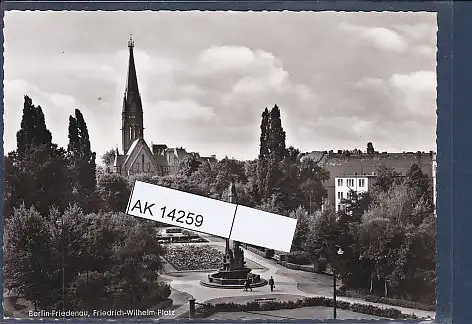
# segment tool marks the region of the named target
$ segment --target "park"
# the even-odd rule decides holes
[[[176,311],[171,315],[161,317],[167,319],[186,318],[204,315],[209,319],[238,319],[242,320],[259,319],[284,320],[297,319],[324,319],[333,317],[333,307],[319,306],[313,306],[303,307],[303,300],[309,298],[322,298],[331,299],[333,295],[333,280],[331,274],[289,269],[283,266],[274,259],[255,253],[256,249],[243,245],[246,266],[255,274],[263,278],[275,278],[276,287],[272,293],[268,285],[255,288],[251,291],[244,291],[244,286],[237,288],[210,288],[202,283],[207,282],[208,276],[221,269],[226,246],[226,240],[205,234],[197,234],[203,239],[198,243],[182,243],[182,230],[171,227],[160,228],[160,233],[166,233],[166,229],[177,239],[177,243],[166,243],[172,245],[165,257],[164,271],[161,277],[170,283],[171,291],[170,297],[173,301],[172,309]],[[207,303],[214,304],[232,304],[245,305],[249,303],[260,304],[259,310],[238,311],[236,306],[232,312],[226,307],[221,306],[221,311],[213,309],[211,315],[198,313],[205,313]],[[337,309],[337,319],[380,319],[385,317],[378,316],[342,309]],[[404,314],[414,314],[420,318],[434,317],[434,312],[422,311],[405,308],[397,307]],[[393,307],[388,305],[378,305],[353,298],[338,297],[338,302],[359,303],[387,308]],[[271,311],[270,302],[285,303],[290,306],[284,308],[275,306]],[[196,306],[196,314],[190,314],[191,303]],[[184,231],[192,241],[196,234]],[[341,285],[338,279],[337,286]],[[189,261],[190,255],[194,257]]]
[[[40,106],[35,106],[30,98],[25,96],[22,124],[17,134],[17,149],[5,156],[5,270],[4,309],[7,317],[27,318],[30,311],[53,309],[63,313],[111,309],[136,309],[141,316],[166,318],[253,319],[305,319],[309,318],[374,319],[380,318],[399,319],[435,318],[435,220],[431,180],[415,164],[402,176],[388,166],[380,166],[373,189],[360,195],[354,192],[344,202],[346,209],[337,212],[326,198],[325,182],[330,174],[311,159],[300,159],[300,150],[285,146],[285,133],[281,127],[279,107],[262,113],[260,153],[256,160],[240,161],[226,157],[218,161],[203,161],[191,155],[180,161],[174,173],[162,175],[143,173],[124,175],[97,165],[84,117],[78,108],[69,120],[69,143],[66,150],[53,143]],[[296,219],[297,225],[289,253],[283,254],[265,247],[246,244],[190,230],[170,229],[157,221],[128,215],[124,212],[136,181],[226,202],[236,199],[241,206]],[[268,282],[272,278],[275,284],[273,292]],[[149,211],[150,205],[141,205],[142,210]],[[196,227],[203,221],[196,218]]]

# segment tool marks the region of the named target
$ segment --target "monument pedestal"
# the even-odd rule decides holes
[[[267,280],[262,278],[258,275],[251,273],[251,269],[247,268],[242,269],[228,270],[221,270],[213,274],[209,274],[207,279],[200,282],[203,286],[214,288],[233,289],[245,289],[245,283],[248,278],[252,278],[250,288],[260,287],[264,286],[268,284]]]
[[[252,273],[250,268],[245,267],[244,254],[239,242],[235,241],[232,242],[232,250],[230,247],[230,240],[227,238],[226,243],[225,255],[222,263],[223,267],[217,273],[209,274],[207,279],[200,281],[201,285],[213,288],[236,289],[244,289],[246,280],[250,279],[251,281],[250,287],[252,288],[264,286],[268,284],[267,280],[263,279],[258,275]],[[236,196],[234,183],[231,183],[229,190],[229,203],[235,203]]]

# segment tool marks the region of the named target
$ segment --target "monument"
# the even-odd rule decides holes
[[[268,282],[257,274],[251,273],[251,269],[245,266],[244,255],[244,251],[241,247],[239,242],[226,239],[226,247],[222,262],[222,266],[218,272],[211,274],[209,274],[207,279],[200,282],[203,286],[215,288],[222,288],[229,289],[244,288],[246,280],[249,280],[251,288],[257,287],[261,287],[267,284]],[[229,203],[236,203],[237,198],[234,183],[231,183],[229,190]]]

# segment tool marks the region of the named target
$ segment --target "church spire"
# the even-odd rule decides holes
[[[125,95],[128,97],[135,96],[139,97],[140,96],[138,86],[136,70],[135,66],[133,48],[134,50],[134,42],[131,34],[128,42],[129,52],[129,60],[128,69],[127,82]]]
[[[134,141],[140,138],[143,138],[143,133],[144,129],[143,124],[143,115],[142,104],[138,86],[133,50],[134,48],[134,42],[131,36],[128,42],[129,52],[129,62],[127,79],[125,93],[124,92],[122,115],[122,148],[125,155]]]

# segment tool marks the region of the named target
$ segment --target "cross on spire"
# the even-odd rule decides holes
[[[130,38],[128,42],[128,47],[133,48],[134,46],[134,42],[132,38],[132,34],[130,34]]]

